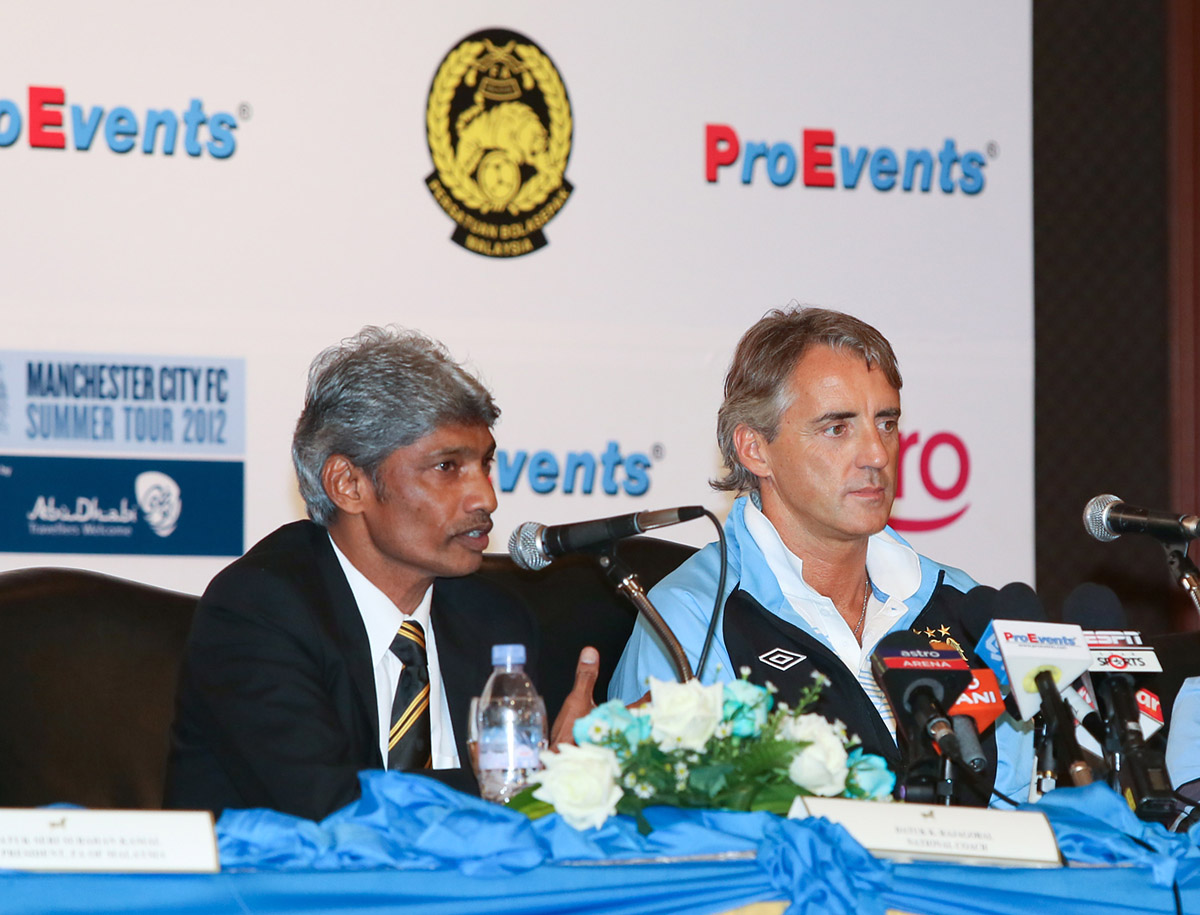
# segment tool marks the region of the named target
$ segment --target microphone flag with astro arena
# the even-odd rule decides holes
[[[556,557],[643,533],[647,531],[692,520],[703,516],[706,510],[701,506],[687,506],[676,508],[639,512],[587,521],[547,526],[534,522],[525,522],[514,529],[509,540],[509,553],[515,564],[522,568],[537,571],[550,564]]]
[[[957,651],[933,648],[927,641],[908,631],[892,632],[881,639],[872,655],[872,671],[896,717],[898,728],[906,740],[912,757],[914,747],[921,745],[921,735],[925,735],[935,743],[943,754],[956,759],[961,757],[959,743],[946,711],[970,684],[973,678],[968,663]]]

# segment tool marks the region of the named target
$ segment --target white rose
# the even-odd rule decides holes
[[[778,732],[783,739],[810,743],[807,747],[797,753],[789,767],[789,777],[794,784],[819,796],[835,796],[843,793],[848,772],[846,749],[833,726],[817,713],[787,718]]]
[[[533,793],[534,798],[552,804],[567,823],[576,829],[598,828],[616,812],[616,805],[624,793],[616,783],[620,770],[615,754],[611,749],[591,744],[578,745],[560,744],[557,753],[542,754],[543,771],[539,773],[541,784]]]
[[[722,717],[724,690],[720,683],[704,686],[694,679],[682,684],[650,678],[651,692],[650,715],[653,738],[661,749],[667,751],[678,749],[701,751],[712,736]]]

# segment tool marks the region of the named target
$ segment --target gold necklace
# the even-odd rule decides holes
[[[855,638],[861,642],[861,638],[865,621],[865,615],[867,610],[870,592],[870,579],[868,573],[864,589],[864,597],[859,619],[854,630]]]

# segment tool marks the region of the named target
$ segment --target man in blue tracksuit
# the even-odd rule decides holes
[[[897,770],[905,765],[896,741],[894,715],[871,673],[870,658],[876,645],[886,634],[907,629],[923,636],[933,648],[958,648],[979,668],[958,618],[966,592],[976,584],[964,573],[919,555],[886,525],[894,499],[897,476],[901,378],[890,343],[870,325],[838,312],[810,308],[771,312],[745,334],[733,358],[718,419],[718,439],[728,472],[714,487],[749,494],[737,500],[726,522],[730,566],[716,638],[700,678],[705,682],[734,679],[747,667],[752,682],[772,682],[787,703],[818,673],[829,679],[816,711],[844,722],[870,752],[884,755]],[[696,668],[712,610],[719,573],[719,548],[712,543],[661,582],[649,595]],[[987,803],[993,778],[997,789],[1022,800],[1032,767],[1031,739],[1005,715],[983,743],[990,761],[979,785],[960,780],[955,793],[965,803]],[[673,680],[675,673],[663,646],[641,618],[610,683],[610,696],[631,702],[646,692],[648,676]]]

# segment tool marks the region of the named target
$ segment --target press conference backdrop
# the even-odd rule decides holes
[[[200,10],[131,0],[102,6],[48,0],[5,7],[6,50],[0,65],[0,184],[3,194],[0,366],[0,569],[45,564],[80,566],[197,592],[219,568],[276,526],[302,515],[288,453],[311,356],[367,323],[399,322],[438,337],[482,374],[502,405],[495,479],[500,498],[492,549],[522,520],[552,523],[697,502],[724,514],[730,501],[706,486],[720,468],[713,432],[724,372],[739,335],[767,309],[798,301],[850,311],[877,325],[896,345],[905,379],[900,488],[893,523],[920,549],[992,583],[1033,578],[1030,4],[926,3],[917,8],[864,2],[511,4],[387,4],[206,3]],[[713,533],[696,521],[671,534],[701,544]]]

